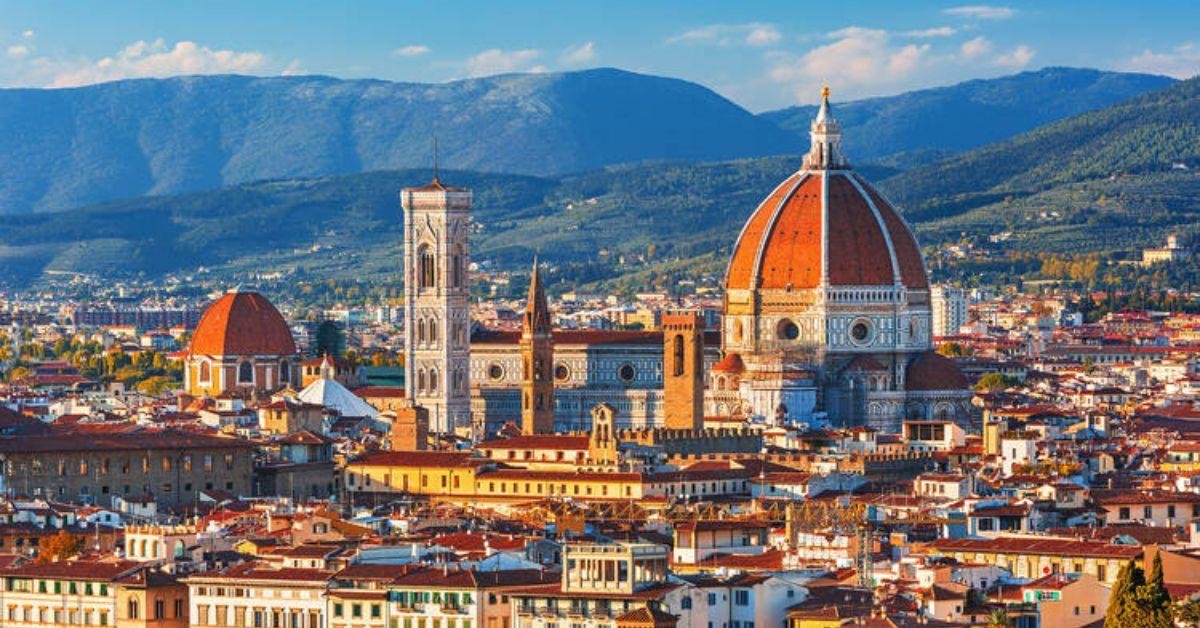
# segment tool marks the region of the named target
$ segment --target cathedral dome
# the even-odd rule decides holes
[[[840,151],[840,128],[831,114],[827,96],[812,126],[812,148],[800,170],[780,183],[760,205],[745,224],[733,252],[726,276],[726,290],[797,290],[830,287],[861,287],[902,285],[910,289],[928,290],[926,273],[917,242],[902,217],[873,186],[853,171]]]
[[[296,354],[296,348],[292,334],[281,314],[265,297],[255,292],[232,291],[219,298],[206,309],[195,330],[188,351],[190,355],[282,356]]]

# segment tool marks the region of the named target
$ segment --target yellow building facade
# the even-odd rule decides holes
[[[615,500],[637,500],[656,494],[643,473],[594,471],[560,471],[502,468],[494,461],[456,452],[378,452],[347,463],[343,485],[348,491],[367,493],[402,493],[427,496],[441,501],[464,504],[483,503],[493,504],[518,503],[550,498],[570,497],[574,499]]]

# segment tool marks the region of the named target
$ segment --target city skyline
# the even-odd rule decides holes
[[[230,2],[0,3],[0,627],[10,628],[1193,628],[1200,623],[1200,85],[1193,31],[1200,6],[1099,3],[638,3]]]

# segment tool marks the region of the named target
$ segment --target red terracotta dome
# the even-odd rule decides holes
[[[952,359],[941,355],[933,351],[927,351],[921,355],[909,365],[906,371],[905,388],[909,391],[928,391],[961,390],[968,388],[967,382],[956,362]]]
[[[255,292],[236,291],[225,294],[210,305],[203,314],[194,332],[188,351],[190,355],[236,355],[247,356],[260,355],[279,356],[296,354],[296,348],[292,334],[281,314],[265,297]]]
[[[723,359],[713,366],[711,370],[715,372],[727,372],[737,374],[745,372],[745,365],[739,354],[735,352],[729,352]]]
[[[810,128],[812,145],[800,171],[785,179],[759,206],[746,223],[734,249],[726,277],[727,290],[804,290],[824,285],[834,287],[902,285],[912,289],[929,289],[925,269],[915,238],[897,211],[865,180],[854,172],[841,150],[841,128],[833,116],[827,88],[822,91],[823,102]]]
[[[928,280],[916,240],[899,214],[869,183],[851,170],[806,171],[797,172],[783,182],[762,202],[746,224],[735,247],[726,277],[726,289],[811,289],[819,286],[825,274],[829,286],[889,286],[898,282],[911,289],[928,289]]]

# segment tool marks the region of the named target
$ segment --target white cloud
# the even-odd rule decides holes
[[[1011,18],[1015,15],[1016,11],[1008,7],[988,5],[965,5],[944,9],[943,13],[953,16],[972,19],[991,20],[998,20]]]
[[[264,54],[252,51],[217,50],[189,41],[179,41],[169,48],[162,38],[150,42],[138,41],[126,47],[114,55],[94,62],[88,61],[57,73],[50,82],[52,87],[68,87],[129,78],[205,74],[238,73],[254,73],[264,70],[268,63]]]
[[[801,101],[811,101],[824,80],[835,79],[837,87],[853,93],[865,87],[873,90],[881,87],[902,85],[929,61],[931,48],[929,44],[894,46],[885,30],[850,27],[830,33],[831,43],[814,48],[798,57],[786,54],[771,55],[775,62],[769,71],[770,78],[776,82],[793,85]]]
[[[9,58],[16,59],[21,59],[29,55],[30,49],[24,45],[12,45],[7,48],[6,53]]]
[[[1157,52],[1147,49],[1122,63],[1118,67],[1123,70],[1161,74],[1181,79],[1190,78],[1200,73],[1200,48],[1194,43],[1189,42],[1175,47],[1168,51],[1162,52]]]
[[[416,44],[414,45],[407,45],[393,50],[392,53],[394,56],[405,57],[414,57],[427,54],[432,51],[428,46]]]
[[[589,63],[595,60],[596,56],[596,51],[594,42],[589,41],[579,45],[567,48],[562,55],[560,60],[563,64],[570,65],[580,65]]]
[[[303,75],[307,73],[303,68],[299,59],[293,59],[280,73],[281,76],[296,76]]]
[[[928,44],[920,45],[910,44],[899,49],[888,57],[888,72],[894,76],[908,76],[917,69],[930,49]]]
[[[722,46],[745,45],[758,47],[772,45],[781,41],[782,37],[777,27],[771,24],[754,22],[743,24],[714,24],[689,30],[669,38],[665,43],[672,44],[697,44]]]
[[[30,39],[34,38],[36,34],[32,29],[23,31],[22,36],[25,39]]]
[[[770,25],[761,25],[753,28],[746,36],[745,43],[752,46],[766,46],[778,43],[781,39],[781,35],[775,27]]]
[[[1019,45],[1011,51],[1000,55],[995,58],[993,64],[999,67],[1010,69],[1019,69],[1028,65],[1035,55],[1035,51],[1027,45]]]
[[[908,37],[922,38],[947,37],[955,35],[957,32],[956,28],[946,26],[923,29],[904,31],[897,34]]]
[[[982,36],[979,36],[965,42],[960,47],[960,54],[963,59],[969,60],[977,58],[988,53],[992,50],[992,46],[989,40]]]
[[[986,74],[995,74],[997,70],[1017,70],[1029,65],[1036,53],[1030,46],[1020,45],[1008,50],[1000,50],[986,37],[980,36],[964,41],[911,41],[914,31],[890,32],[885,30],[853,26],[827,33],[820,45],[798,54],[775,50],[764,55],[768,67],[766,80],[790,87],[800,102],[814,102],[823,81],[829,81],[836,98],[843,100],[916,89]]]
[[[496,48],[483,51],[471,57],[464,63],[469,76],[476,77],[525,70],[541,55],[541,51],[534,49],[514,50],[508,51]],[[544,70],[540,65],[533,70],[539,69]]]

